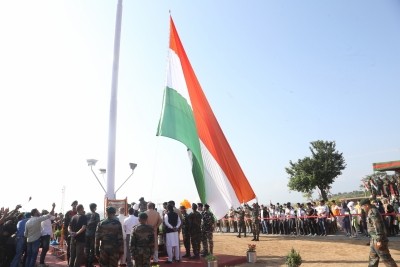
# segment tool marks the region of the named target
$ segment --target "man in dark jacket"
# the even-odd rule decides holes
[[[96,228],[98,224],[100,221],[100,217],[98,213],[96,212],[97,206],[94,202],[89,205],[91,213],[90,212],[86,214],[87,220],[87,225],[85,233],[86,238],[85,243],[86,267],[93,267],[93,263],[95,255],[95,236]]]

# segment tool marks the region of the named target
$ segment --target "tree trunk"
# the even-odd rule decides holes
[[[319,187],[321,194],[322,199],[327,202],[328,200],[328,199],[327,195],[326,190]]]

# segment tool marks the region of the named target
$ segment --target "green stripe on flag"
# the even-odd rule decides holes
[[[185,98],[172,88],[166,87],[164,93],[163,108],[162,115],[160,119],[157,131],[157,136],[163,136],[171,138],[181,142],[186,145],[193,155],[193,162],[192,171],[197,189],[201,200],[204,203],[206,199],[206,193],[204,179],[204,166],[201,154],[200,143],[196,127],[192,109]]]

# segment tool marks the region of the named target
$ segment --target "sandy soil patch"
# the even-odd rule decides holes
[[[284,256],[289,252],[292,247],[300,252],[303,262],[302,267],[313,266],[350,266],[355,267],[368,265],[369,246],[367,246],[369,239],[365,237],[349,238],[339,234],[334,236],[320,237],[298,237],[271,235],[261,235],[259,242],[251,241],[252,237],[248,236],[245,238],[237,238],[236,234],[230,233],[216,233],[214,236],[214,253],[242,256],[246,255],[246,250],[249,243],[257,245],[257,264],[245,264],[240,266],[285,266]],[[400,236],[390,238],[389,247],[392,256],[398,264],[400,261]]]

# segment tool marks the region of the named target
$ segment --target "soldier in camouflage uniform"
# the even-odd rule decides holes
[[[204,207],[204,211],[202,215],[202,222],[201,226],[202,238],[203,252],[202,256],[204,257],[208,255],[209,254],[213,254],[213,233],[215,225],[215,219],[213,214],[209,209],[209,205],[205,203]]]
[[[98,224],[95,235],[95,244],[96,256],[98,259],[101,267],[105,266],[110,267],[117,267],[119,258],[123,255],[124,251],[123,239],[122,234],[122,227],[119,219],[115,215],[117,210],[113,207],[106,207],[107,218],[103,220]]]
[[[92,212],[90,212],[86,214],[87,220],[87,225],[85,233],[86,238],[85,243],[86,266],[87,267],[93,267],[93,263],[95,255],[95,234],[97,225],[100,221],[100,217],[98,213],[96,212],[97,206],[94,202],[89,205],[91,211]]]
[[[189,258],[193,259],[199,259],[200,257],[200,252],[201,232],[201,222],[202,218],[201,214],[197,211],[197,204],[193,203],[192,208],[193,212],[188,215],[188,222],[190,238],[194,255]]]
[[[202,203],[197,203],[198,208],[198,212],[201,214],[202,218],[203,221],[204,207]],[[200,240],[200,246],[202,245],[202,241],[204,238],[204,232],[201,231]],[[204,254],[204,248],[201,247],[200,254]]]
[[[182,225],[181,223],[182,230],[183,242],[185,249],[186,253],[181,257],[185,258],[189,258],[191,256],[190,253],[190,234],[189,229],[188,214],[185,206],[180,206],[180,210],[182,215]]]
[[[134,259],[135,263],[135,267],[149,267],[151,263],[150,264],[151,257],[154,253],[154,231],[151,225],[146,224],[148,216],[146,213],[143,212],[139,214],[139,224],[134,227],[132,231],[131,240],[131,244],[130,248],[131,254]]]
[[[391,256],[388,247],[388,240],[384,223],[383,219],[380,213],[377,208],[373,205],[371,205],[370,200],[366,199],[362,199],[360,203],[363,210],[365,210],[367,217],[368,232],[371,237],[370,241],[370,245],[369,266],[374,267],[379,265],[379,260],[382,260],[385,265],[393,267],[397,266],[397,265]]]
[[[238,214],[238,233],[237,237],[240,238],[241,238],[241,232],[243,232],[244,236],[245,237],[246,237],[246,233],[245,218],[245,212],[243,208],[241,207],[240,207],[237,209],[239,210],[234,212]]]
[[[253,226],[252,225],[252,220],[250,206],[248,204],[244,204],[245,218],[245,228],[247,232],[252,233]]]
[[[259,207],[258,203],[253,203],[253,207],[250,209],[252,212],[252,227],[253,237],[252,241],[259,241],[260,227],[260,205]]]

